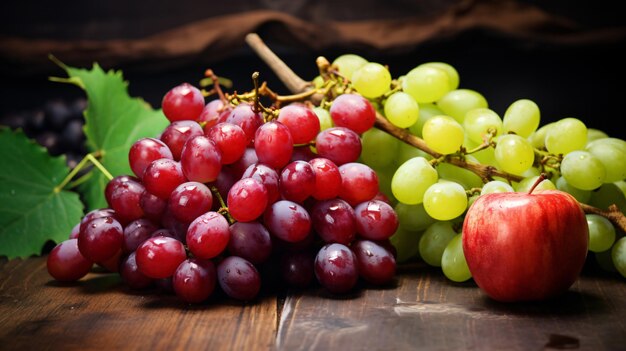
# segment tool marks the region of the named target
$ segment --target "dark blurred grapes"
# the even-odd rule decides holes
[[[83,112],[88,104],[84,97],[70,99],[53,98],[49,100],[42,106],[23,111],[13,111],[0,116],[0,125],[15,129],[22,129],[27,136],[46,148],[52,156],[65,154],[68,166],[72,169],[84,157],[87,152],[85,135],[83,130],[84,122]]]

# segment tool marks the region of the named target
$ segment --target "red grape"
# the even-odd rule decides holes
[[[167,119],[171,122],[182,120],[196,120],[200,115],[205,105],[203,95],[199,89],[188,83],[183,83],[168,91],[164,96],[162,100],[162,110]]]
[[[53,278],[59,281],[76,281],[88,274],[93,264],[93,262],[85,258],[81,253],[78,247],[78,239],[68,239],[56,245],[48,255],[47,260],[47,271]]]

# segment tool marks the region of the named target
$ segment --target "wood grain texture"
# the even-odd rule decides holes
[[[91,273],[75,284],[61,284],[53,281],[47,273],[45,258],[33,258],[25,260],[0,261],[0,350],[226,350],[267,350],[273,345],[276,332],[276,297],[264,296],[254,303],[245,304],[218,297],[214,301],[195,306],[182,303],[175,296],[158,294],[155,290],[142,293],[130,292],[121,282],[118,274]]]
[[[583,276],[565,295],[551,301],[528,303],[504,304],[491,301],[472,283],[457,284],[446,280],[438,269],[421,265],[399,273],[395,287],[384,289],[358,289],[353,296],[336,298],[319,289],[291,295],[286,300],[278,331],[277,350],[532,350],[551,349],[617,350],[626,348],[626,285],[623,279],[615,277]]]
[[[276,350],[533,350],[550,349],[623,350],[626,346],[626,281],[616,275],[585,273],[565,295],[550,301],[530,303],[504,304],[489,300],[472,282],[457,284],[446,280],[439,269],[420,264],[401,267],[394,285],[386,288],[376,288],[361,285],[350,295],[334,296],[318,287],[288,293],[286,298],[267,291],[255,303],[243,304],[218,296],[205,304],[190,306],[179,301],[175,296],[158,294],[155,290],[139,293],[128,291],[115,274],[92,273],[75,284],[60,284],[48,277],[44,257],[22,260],[0,260],[0,350]]]

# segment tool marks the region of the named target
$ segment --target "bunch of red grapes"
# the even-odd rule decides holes
[[[208,300],[218,288],[231,298],[246,301],[254,299],[259,293],[265,272],[290,287],[304,288],[318,283],[332,293],[339,294],[353,290],[360,279],[369,284],[382,285],[392,282],[396,271],[395,250],[388,240],[398,227],[397,214],[379,189],[377,175],[371,168],[357,161],[361,152],[360,134],[373,127],[376,111],[365,98],[355,94],[343,94],[333,101],[329,111],[335,127],[320,131],[320,121],[309,104],[294,102],[268,113],[258,101],[231,103],[222,98],[206,102],[201,90],[185,82],[167,92],[162,101],[162,109],[170,123],[158,138],[144,138],[136,141],[129,150],[129,163],[133,174],[114,177],[106,186],[105,195],[109,207],[88,212],[75,227],[69,239],[57,245],[48,256],[47,266],[51,277],[61,281],[79,280],[90,271],[94,263],[120,274],[124,283],[131,289],[143,289],[156,285],[169,287],[185,302],[196,303]],[[262,270],[270,262],[275,262],[271,269]]]

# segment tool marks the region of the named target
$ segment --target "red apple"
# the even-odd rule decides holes
[[[573,196],[559,190],[539,190],[534,192],[529,193],[515,192],[486,194],[479,197],[468,210],[463,224],[463,248],[465,257],[473,278],[477,284],[487,295],[495,300],[506,302],[547,299],[564,293],[577,279],[583,267],[588,250],[588,228],[584,212]]]

